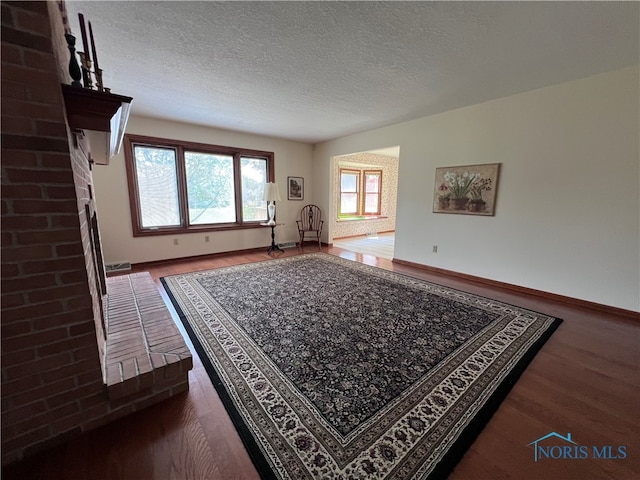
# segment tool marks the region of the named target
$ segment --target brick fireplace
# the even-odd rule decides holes
[[[99,207],[93,198],[91,164],[79,145],[84,135],[69,128],[61,84],[70,84],[67,68],[69,58],[58,1],[38,2],[2,2],[2,190],[2,309],[1,324],[2,346],[2,465],[7,464],[188,389],[188,371],[191,367],[191,356],[149,276],[139,275],[129,280],[105,278],[98,227]],[[171,351],[155,350],[147,339],[159,335],[174,338]],[[153,309],[146,312],[126,307],[140,295],[152,298]],[[122,325],[128,326],[127,335],[122,334]],[[117,312],[108,305],[119,305]]]

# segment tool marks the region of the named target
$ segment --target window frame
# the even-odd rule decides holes
[[[275,182],[275,160],[273,152],[234,147],[207,144],[178,140],[130,134],[125,134],[124,139],[124,151],[133,237],[138,237],[229,230],[237,230],[251,228],[261,228],[260,223],[267,220],[259,220],[245,221],[242,217],[242,195],[241,158],[255,158],[267,160],[267,182]],[[234,194],[236,202],[236,221],[227,223],[194,225],[188,224],[188,205],[186,168],[184,155],[185,151],[200,153],[228,155],[233,156],[234,172]],[[176,157],[176,169],[180,225],[176,226],[142,227],[137,171],[135,165],[134,146],[145,146],[155,148],[165,148],[174,150]]]
[[[362,216],[381,216],[381,211],[383,179],[383,174],[382,170],[365,169],[362,173],[363,196],[362,205]],[[375,213],[370,212],[365,214],[366,202],[366,198],[369,193],[366,188],[366,179],[367,175],[374,175],[378,176],[378,190],[374,192],[377,196],[377,208]]]
[[[363,217],[379,217],[381,214],[382,199],[383,183],[383,169],[378,169],[350,167],[339,167],[339,181],[340,189],[338,201],[338,218],[350,217],[354,216]],[[357,185],[356,199],[357,203],[357,213],[345,213],[341,211],[342,203],[342,177],[343,173],[356,174],[358,178]],[[372,192],[378,194],[378,204],[376,213],[365,213],[365,205],[367,193],[366,186],[366,178],[367,174],[376,174],[379,178],[379,188],[377,192]]]
[[[358,215],[360,210],[360,193],[361,175],[361,171],[357,169],[347,168],[340,168],[339,174],[340,196],[338,206],[338,216],[345,216]],[[342,192],[342,176],[344,173],[351,174],[355,174],[357,178],[356,185],[356,213],[348,212],[342,212],[342,195],[345,193],[353,194],[355,192]]]

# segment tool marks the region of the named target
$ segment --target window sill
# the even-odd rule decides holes
[[[386,216],[379,216],[381,215],[375,216],[376,215],[372,216],[358,216],[346,217],[338,218],[337,221],[340,222],[363,221],[370,220],[380,220],[389,218]]]
[[[263,228],[259,221],[254,223],[238,224],[230,224],[211,226],[213,225],[191,226],[187,228],[167,228],[147,229],[134,231],[133,236],[138,237],[158,236],[167,235],[190,234],[197,233],[221,231],[238,230]]]

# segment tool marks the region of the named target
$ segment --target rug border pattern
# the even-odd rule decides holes
[[[407,424],[409,418],[427,419],[421,411],[433,394],[445,385],[457,389],[446,377],[462,369],[469,374],[468,364],[482,365],[483,355],[491,357],[486,369],[476,373],[490,376],[491,380],[476,391],[470,388],[459,390],[460,396],[465,393],[463,403],[458,399],[447,409],[455,420],[455,426],[434,424],[428,428],[429,435],[416,435],[413,442],[395,442],[395,448],[403,453],[402,460],[393,464],[378,462],[375,467],[382,478],[425,478],[448,471],[457,461],[459,446],[470,444],[539,349],[558,326],[561,320],[500,302],[441,286],[405,275],[325,254],[316,253],[266,261],[283,262],[302,261],[306,258],[317,257],[417,287],[454,299],[474,299],[481,308],[500,311],[504,316],[499,322],[478,333],[472,342],[465,343],[455,355],[451,355],[402,398],[396,399],[395,404],[405,402],[400,417],[391,419],[405,431],[411,431]],[[287,448],[277,448],[291,442],[293,437],[286,438],[268,418],[252,415],[266,402],[247,386],[266,379],[275,387],[268,394],[285,395],[289,392],[276,367],[262,360],[258,366],[247,352],[252,350],[259,359],[259,350],[228,314],[207,297],[206,292],[184,279],[212,273],[208,271],[162,277],[162,282],[228,411],[258,469],[265,478],[276,478],[274,471],[287,479],[291,473],[297,478],[313,478],[303,465],[313,460],[310,456],[302,461]],[[355,474],[355,466],[365,460],[368,453],[393,440],[382,435],[389,426],[389,418],[379,425],[376,418],[344,438],[322,419],[303,396],[289,394],[283,404],[298,402],[295,409],[288,409],[286,415],[300,426],[312,424],[314,429],[322,433],[315,449],[325,450],[326,457],[337,460],[332,469],[346,475]],[[222,276],[226,270],[249,270],[262,266],[265,261],[212,270]],[[210,329],[204,332],[189,325],[188,316],[197,316]],[[296,472],[287,472],[274,448],[286,456],[286,465],[297,465]],[[179,284],[179,290],[174,293],[168,283]],[[516,333],[530,330],[526,337]],[[238,391],[226,387],[231,382]],[[440,444],[440,449],[431,449],[433,444]],[[517,341],[508,342],[510,333]],[[431,457],[425,461],[426,452],[431,452]],[[437,405],[429,400],[431,410]],[[484,345],[482,352],[474,346]],[[475,353],[468,357],[466,349]],[[217,319],[225,318],[226,325]],[[381,411],[377,417],[384,418]]]

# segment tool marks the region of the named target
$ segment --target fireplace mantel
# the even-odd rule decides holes
[[[62,88],[69,126],[73,130],[84,130],[90,146],[89,160],[97,164],[107,165],[111,157],[118,153],[122,144],[126,125],[128,120],[132,98],[130,97],[103,92],[62,84]]]

